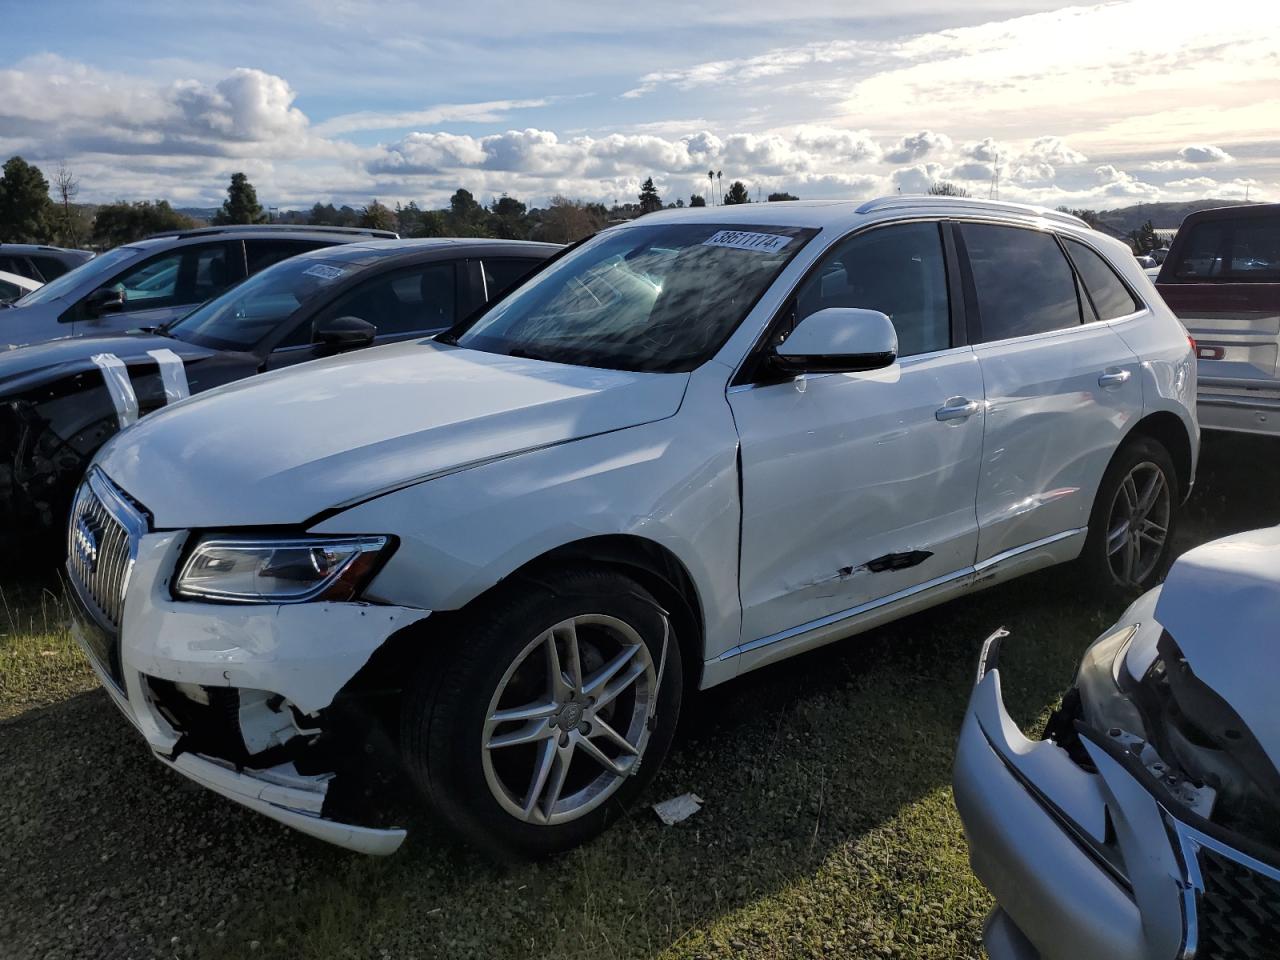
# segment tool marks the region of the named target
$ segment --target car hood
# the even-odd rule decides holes
[[[0,396],[21,392],[32,386],[96,369],[93,357],[100,354],[113,354],[127,364],[138,361],[154,364],[147,351],[167,349],[178,355],[185,363],[203,359],[211,355],[211,350],[168,337],[139,333],[133,334],[64,338],[7,350],[0,350]]]
[[[149,510],[156,528],[260,526],[301,523],[323,512],[444,473],[523,452],[670,417],[680,408],[689,375],[621,372],[503,356],[422,341],[362,350],[230,384],[159,411],[114,438],[99,454],[98,463],[114,482]]]
[[[1254,734],[1273,765],[1280,767],[1280,708],[1276,703],[1280,658],[1280,526],[1230,536],[1190,550],[1175,561],[1157,601],[1154,616],[1177,643],[1195,676],[1228,703]]]

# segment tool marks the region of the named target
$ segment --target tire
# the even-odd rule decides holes
[[[458,647],[447,659],[428,662],[403,700],[401,750],[411,779],[439,814],[466,840],[493,856],[538,858],[566,851],[596,835],[647,786],[664,760],[676,727],[682,695],[682,665],[678,644],[665,613],[642,585],[612,570],[575,566],[548,571],[544,580],[519,579],[499,589],[461,617],[452,639],[438,638]],[[572,669],[571,640],[579,648],[579,670]],[[558,683],[553,681],[551,650],[560,666]]]
[[[1175,466],[1166,448],[1152,437],[1136,436],[1126,440],[1116,452],[1103,477],[1091,512],[1088,536],[1079,564],[1089,582],[1096,587],[1113,591],[1147,590],[1162,580],[1172,562],[1179,503],[1179,482]],[[1147,483],[1157,483],[1154,500],[1142,514]],[[1141,514],[1141,527],[1135,531],[1133,520],[1135,509]]]

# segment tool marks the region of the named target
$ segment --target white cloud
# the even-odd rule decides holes
[[[933,184],[944,178],[942,165],[937,163],[924,163],[894,170],[890,176],[890,180],[897,191],[906,194],[926,194]]]
[[[904,137],[892,148],[885,153],[885,159],[894,163],[906,163],[923,158],[934,153],[950,150],[952,145],[950,138],[943,134],[935,133],[929,130],[923,130],[916,134]]]
[[[319,135],[330,136],[359,131],[389,130],[433,126],[450,122],[484,123],[502,120],[512,111],[545,106],[552,102],[550,97],[518,100],[499,100],[462,104],[441,104],[419,110],[398,112],[362,111],[335,116],[314,125],[313,130]]]
[[[1214,145],[1208,144],[1195,144],[1183,147],[1179,152],[1180,158],[1188,163],[1195,164],[1202,164],[1230,162],[1233,158],[1224,150]]]

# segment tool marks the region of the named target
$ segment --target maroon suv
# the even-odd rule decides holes
[[[1280,226],[1280,204],[1259,204],[1206,210],[1189,215],[1180,227],[1156,281],[1157,289],[1196,340],[1199,369],[1198,417],[1203,428],[1280,436]]]

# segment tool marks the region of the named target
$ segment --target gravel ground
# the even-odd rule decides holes
[[[699,695],[688,704],[674,752],[647,799],[651,802],[691,790],[707,801],[701,813],[669,829],[643,808],[591,845],[553,862],[500,868],[486,863],[414,812],[407,848],[388,860],[363,859],[305,838],[193,785],[153,761],[70,648],[55,604],[32,585],[6,588],[0,632],[0,958],[327,957],[979,957],[978,936],[989,899],[968,870],[963,837],[949,797],[950,760],[979,642],[998,625],[1014,631],[1001,663],[1011,711],[1029,729],[1045,721],[1085,645],[1118,614],[1126,601],[1080,597],[1063,574],[1051,571],[949,605]],[[1227,532],[1280,522],[1280,447],[1270,441],[1230,440],[1210,444],[1181,538],[1184,547]]]

